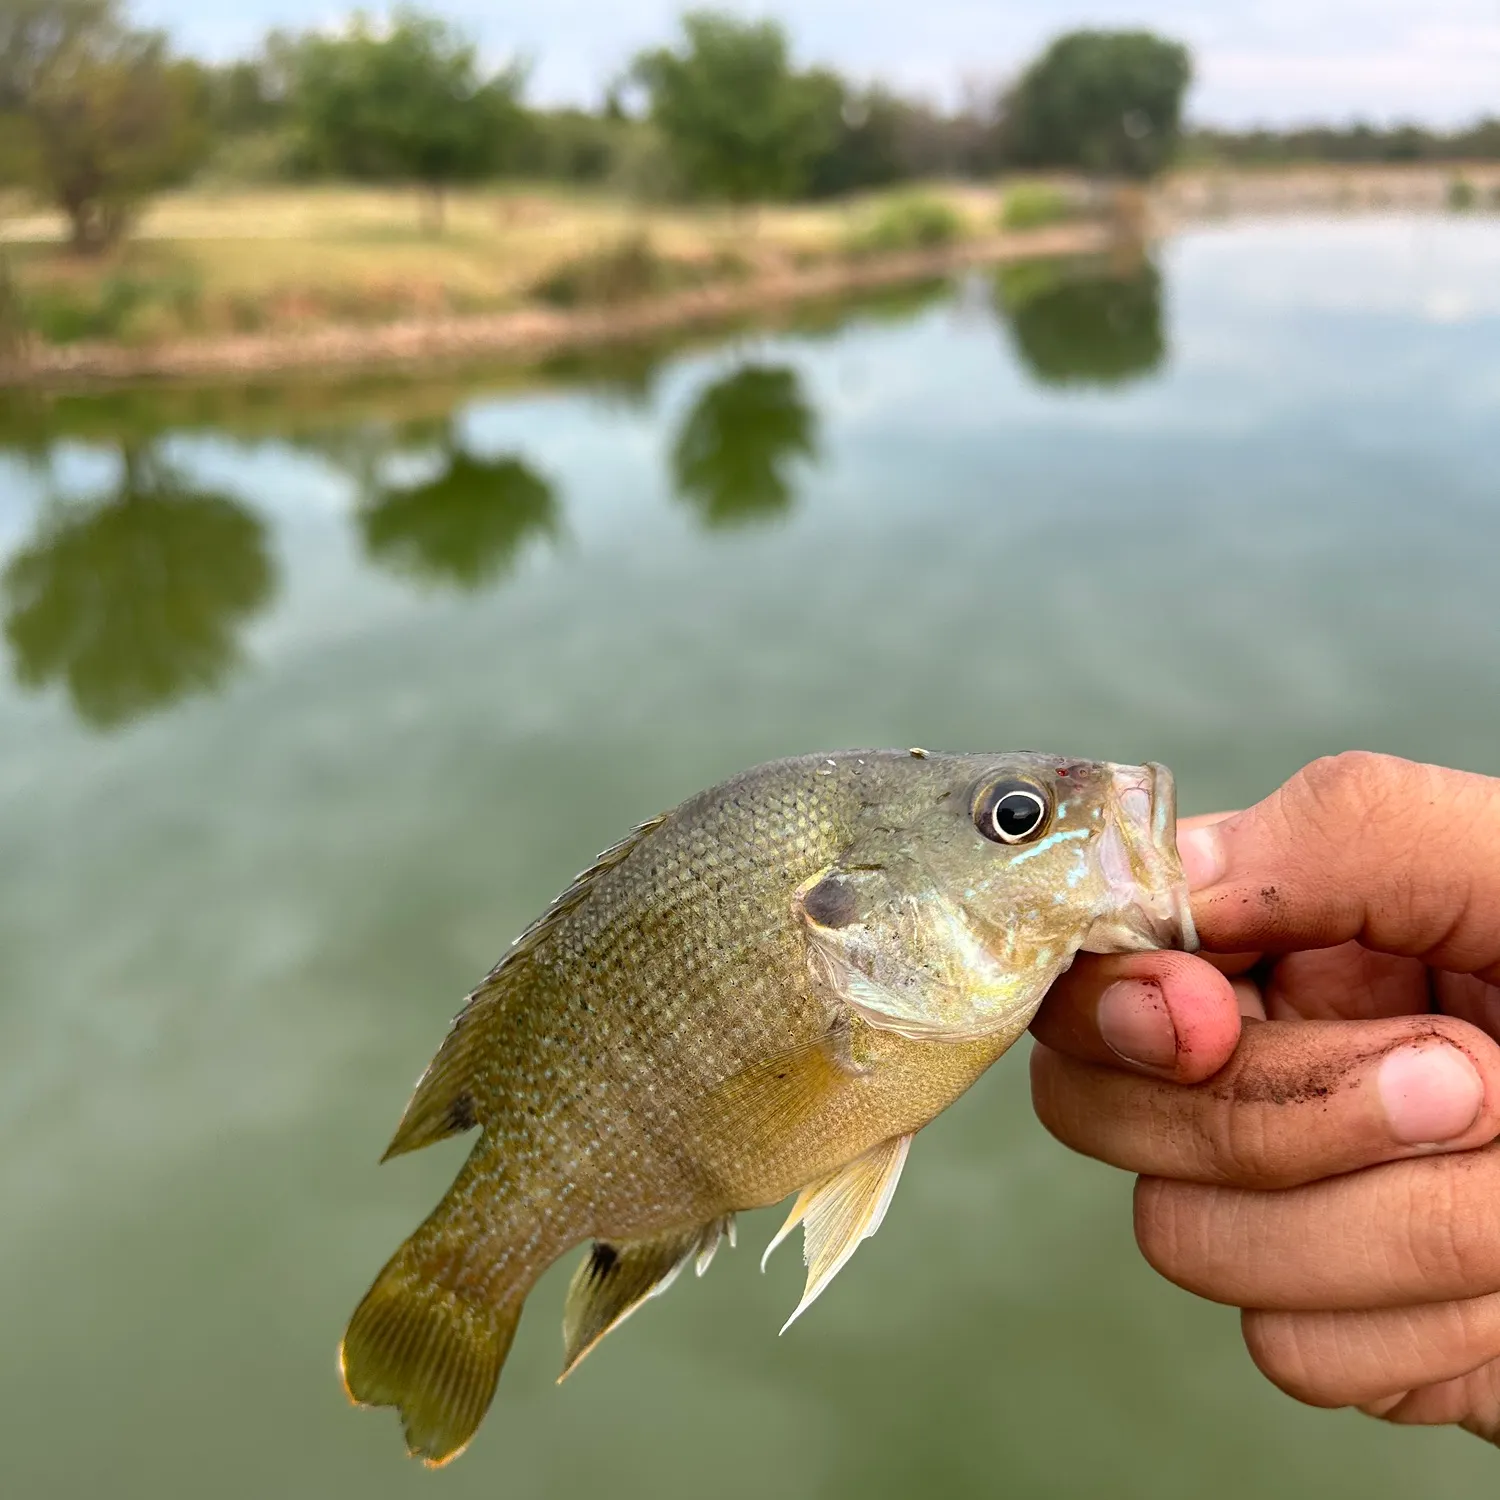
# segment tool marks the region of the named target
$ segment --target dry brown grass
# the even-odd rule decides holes
[[[828,205],[771,206],[749,211],[654,207],[646,211],[619,199],[538,188],[495,189],[451,194],[442,235],[424,233],[415,194],[371,188],[309,187],[230,190],[201,188],[163,196],[150,206],[129,243],[104,260],[80,261],[62,243],[62,225],[54,214],[14,211],[0,229],[37,337],[47,343],[106,337],[140,345],[175,338],[510,309],[532,301],[538,288],[568,265],[645,235],[653,254],[688,271],[719,266],[765,274],[836,255],[886,201],[879,195]],[[923,190],[951,202],[965,223],[979,230],[992,222],[997,193],[983,188],[941,185]]]

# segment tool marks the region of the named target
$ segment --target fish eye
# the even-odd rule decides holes
[[[1020,780],[1006,780],[993,785],[980,800],[975,819],[979,832],[991,840],[1010,845],[1025,843],[1034,839],[1046,829],[1051,813],[1050,800],[1045,791],[1032,783]]]

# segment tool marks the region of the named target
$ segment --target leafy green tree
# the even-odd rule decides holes
[[[510,455],[489,461],[468,454],[450,433],[445,442],[445,465],[438,477],[418,486],[378,491],[373,503],[360,512],[360,525],[368,557],[422,582],[451,585],[471,591],[496,581],[513,565],[529,539],[555,537],[560,529],[559,505],[551,484],[524,462]]]
[[[1004,101],[1002,129],[1008,156],[1019,165],[1073,168],[1100,175],[1147,179],[1169,163],[1180,137],[1183,98],[1192,76],[1191,56],[1185,47],[1145,31],[1106,32],[1084,30],[1059,37],[1024,73]]]
[[[434,233],[442,228],[445,192],[453,185],[489,176],[503,160],[522,118],[520,96],[524,78],[519,66],[485,75],[472,41],[440,19],[403,7],[381,28],[359,14],[340,35],[311,33],[298,37],[272,37],[268,51],[283,78],[291,117],[308,169],[362,179],[417,183],[425,190],[425,224]]]
[[[4,0],[0,22],[0,176],[28,184],[59,207],[69,218],[73,246],[84,253],[108,248],[122,237],[146,196],[183,179],[202,159],[208,145],[201,74],[192,64],[170,58],[163,36],[126,27],[113,0]]]
[[[1114,386],[1146,376],[1162,365],[1168,351],[1163,323],[1161,275],[1155,265],[1145,259],[1128,268],[1049,261],[1021,263],[998,270],[995,280],[995,302],[1018,354],[1030,373],[1042,384]]]
[[[802,392],[796,372],[790,367],[748,364],[703,390],[690,410],[673,446],[671,465],[675,487],[710,529],[779,517],[790,508],[794,495],[788,470],[796,460],[813,460],[817,452],[817,420]]]
[[[241,661],[235,630],[269,603],[276,585],[263,523],[225,496],[191,490],[148,453],[126,449],[119,492],[103,504],[61,506],[48,517],[39,538],[13,558],[3,574],[4,632],[11,649],[16,680],[34,690],[56,681],[64,682],[79,717],[94,728],[109,729],[191,693],[213,691]]]
[[[683,186],[696,195],[740,203],[794,197],[806,189],[815,160],[831,141],[836,113],[831,113],[827,75],[799,74],[791,69],[785,32],[773,21],[746,23],[722,13],[698,10],[683,17],[683,40],[677,50],[659,49],[638,55],[631,73],[649,97],[650,116],[670,150]]]
[[[53,61],[79,45],[82,40],[106,26],[117,24],[115,0],[4,0],[0,5],[0,112],[20,111]]]

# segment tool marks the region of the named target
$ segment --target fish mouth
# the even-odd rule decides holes
[[[1086,952],[1111,952],[1167,948],[1196,952],[1199,944],[1191,912],[1187,886],[1176,845],[1176,799],[1173,775],[1165,765],[1152,764],[1112,767],[1112,813],[1100,844],[1100,865],[1114,900],[1111,910],[1097,919],[1083,945]]]

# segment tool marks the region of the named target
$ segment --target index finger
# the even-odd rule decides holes
[[[1221,951],[1257,949],[1279,952],[1357,942],[1369,949],[1420,959],[1438,968],[1500,979],[1500,780],[1358,751],[1313,762],[1258,805],[1213,825],[1185,828],[1180,837],[1193,894],[1193,916],[1205,946]]]

